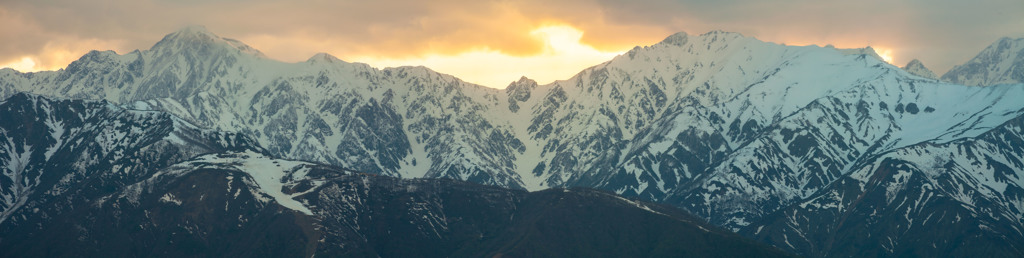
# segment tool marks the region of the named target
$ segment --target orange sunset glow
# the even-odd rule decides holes
[[[601,63],[635,46],[651,45],[676,32],[700,34],[713,30],[736,32],[765,41],[791,45],[833,45],[840,48],[860,48],[871,46],[888,62],[898,66],[909,60],[920,59],[939,74],[965,60],[996,39],[1006,36],[1024,36],[1024,16],[1011,10],[1024,10],[1024,2],[1011,0],[984,0],[993,12],[965,8],[960,1],[920,3],[873,0],[851,3],[845,2],[793,1],[782,3],[747,1],[724,3],[696,1],[655,1],[621,2],[596,0],[544,1],[390,1],[386,3],[342,1],[257,1],[241,3],[230,0],[191,2],[113,0],[100,4],[61,0],[41,2],[19,1],[0,3],[0,37],[6,40],[0,50],[0,66],[27,72],[61,69],[91,50],[113,50],[122,54],[138,49],[148,49],[164,35],[188,25],[202,25],[221,36],[237,39],[258,49],[271,58],[287,62],[301,62],[322,51],[349,62],[363,62],[378,68],[393,66],[420,65],[489,87],[502,88],[523,75],[543,83],[570,77],[584,68]],[[964,21],[946,26],[932,26],[947,19]],[[779,15],[795,9],[808,10],[800,15]]]
[[[501,52],[503,51],[488,48],[476,49],[451,55],[443,55],[429,54],[423,57],[404,59],[383,58],[374,56],[358,57],[353,59],[379,67],[389,67],[413,65],[422,65],[444,73],[456,75],[462,79],[470,82],[493,87],[502,87],[522,76],[526,76],[543,84],[560,79],[566,79],[585,68],[608,60],[629,49],[606,51],[599,50],[580,41],[584,33],[578,29],[567,25],[548,25],[531,30],[530,35],[543,43],[543,50],[538,53],[522,56]],[[526,75],[522,71],[528,71]]]

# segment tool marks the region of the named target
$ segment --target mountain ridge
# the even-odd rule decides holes
[[[893,151],[925,143],[941,144],[975,138],[1024,113],[1024,108],[1013,99],[1024,98],[1024,86],[968,87],[924,78],[882,61],[872,49],[838,49],[828,46],[788,46],[765,42],[736,33],[714,31],[697,36],[677,33],[652,46],[638,47],[568,78],[542,86],[524,77],[501,90],[486,88],[420,67],[375,68],[318,54],[299,64],[262,59],[222,42],[219,48],[184,48],[194,52],[210,51],[211,55],[179,54],[139,51],[119,56],[97,51],[61,72],[26,74],[0,71],[0,94],[26,90],[74,98],[108,99],[133,107],[167,112],[199,125],[251,135],[272,154],[287,158],[327,163],[370,173],[408,177],[447,178],[519,189],[537,190],[554,187],[590,187],[681,207],[716,225],[742,232],[787,208],[834,189],[829,187],[874,164],[875,159]],[[805,249],[783,245],[779,246],[803,254],[819,254]],[[1010,146],[998,146],[988,152],[1020,151]],[[978,184],[969,178],[958,178],[956,184]],[[963,157],[988,164],[983,155]],[[1017,168],[1006,173],[1022,175]]]
[[[658,256],[681,253],[710,256],[756,256],[791,257],[784,252],[713,227],[673,207],[625,199],[603,191],[587,189],[552,189],[535,193],[446,179],[402,179],[356,172],[328,165],[273,158],[252,139],[238,134],[200,130],[164,112],[131,110],[105,101],[57,100],[21,93],[0,102],[0,115],[8,119],[0,121],[0,133],[7,144],[0,144],[0,165],[21,167],[13,172],[26,176],[8,180],[7,169],[0,179],[2,199],[0,226],[0,245],[8,256],[172,256],[209,255],[256,256],[266,255],[289,256],[337,255],[344,256],[489,256],[507,254]],[[536,229],[566,232],[569,238],[536,233]],[[20,203],[9,207],[11,192]],[[636,223],[619,223],[621,218],[629,218]],[[60,241],[62,248],[53,248],[53,241]],[[548,214],[570,214],[574,216],[552,216]],[[600,209],[602,213],[583,212]]]
[[[941,79],[947,81],[970,86],[987,86],[999,84],[1009,84],[1024,83],[1024,38],[1015,38],[1003,37],[985,48],[977,55],[970,60],[963,64],[957,65],[942,75]]]
[[[924,66],[922,62],[917,59],[913,59],[905,65],[902,69],[907,71],[915,75],[930,79],[938,79],[938,76],[934,74],[931,70]]]

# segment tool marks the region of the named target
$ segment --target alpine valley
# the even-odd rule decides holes
[[[500,90],[471,84],[424,67],[375,68],[319,53],[302,63],[279,62],[236,40],[219,37],[201,27],[189,27],[168,35],[149,49],[124,54],[94,50],[60,71],[23,73],[7,68],[0,74],[0,202],[0,247],[6,256],[192,256],[196,255],[349,256],[788,256],[786,252],[809,257],[862,256],[1024,256],[1024,55],[1024,39],[1001,39],[968,62],[939,77],[915,59],[902,69],[882,61],[872,49],[839,49],[829,46],[785,46],[718,30],[699,35],[675,34],[652,46],[638,47],[567,79],[542,86],[525,77]]]

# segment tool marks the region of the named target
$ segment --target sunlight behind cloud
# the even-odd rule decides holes
[[[30,57],[24,57],[19,60],[0,65],[0,68],[11,68],[18,71],[25,72],[30,72],[39,71],[36,68],[36,62]]]
[[[42,46],[38,53],[32,53],[15,59],[7,60],[0,60],[0,68],[11,68],[23,72],[33,72],[53,70],[58,70],[64,68],[90,51],[117,48],[122,45],[121,41],[115,40],[81,39],[77,38],[59,38]]]
[[[430,55],[418,58],[402,59],[394,59],[374,57],[356,57],[351,61],[364,62],[376,67],[391,67],[411,65],[422,65],[437,71],[454,75],[466,81],[496,88],[504,88],[511,82],[523,76],[533,79],[542,84],[561,79],[567,79],[586,68],[608,60],[627,50],[605,52],[580,42],[584,32],[571,26],[558,24],[539,27],[531,31],[531,35],[544,43],[544,50],[536,55],[522,56],[511,55],[485,47],[452,55]]]
[[[883,60],[884,61],[891,64],[895,64],[894,63],[893,51],[890,49],[876,47],[872,47],[876,50],[876,52]]]

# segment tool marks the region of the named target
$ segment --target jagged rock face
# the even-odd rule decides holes
[[[1024,116],[1013,119],[975,138],[962,139],[942,144],[923,143],[894,150],[871,160],[869,164],[842,178],[810,198],[788,207],[745,229],[742,233],[751,235],[768,243],[809,256],[967,256],[1014,257],[1024,255],[1024,228],[1022,224],[1024,200],[1024,178],[1019,173],[1024,167],[1020,160],[1024,145]],[[878,246],[882,248],[865,249],[864,246]]]
[[[673,208],[628,200],[609,193],[583,189],[528,192],[442,179],[402,179],[358,173],[318,164],[273,159],[258,153],[248,151],[209,154],[163,168],[149,177],[99,198],[71,207],[65,212],[4,225],[5,236],[0,243],[9,256],[192,256],[196,255],[265,256],[358,256],[362,257],[457,256],[577,256],[606,255],[627,257],[675,255],[789,257],[783,252],[702,223],[698,219]],[[49,248],[51,241],[60,241],[65,248]]]
[[[962,112],[974,112],[978,116],[988,116],[997,122],[1022,113],[1011,104],[1003,107],[968,107],[957,110],[943,104],[941,99],[961,94],[977,94],[972,91],[957,92],[941,90],[940,85],[903,84],[891,81],[870,83],[826,98],[815,100],[804,108],[757,132],[758,137],[742,146],[725,158],[715,167],[708,168],[704,177],[691,181],[685,187],[677,187],[667,198],[670,203],[679,203],[696,213],[710,218],[713,222],[736,229],[744,227],[752,220],[814,194],[840,177],[864,166],[864,161],[889,150],[922,142],[940,142],[963,137],[973,137],[989,128],[990,124],[970,124],[973,118],[957,115]],[[945,121],[934,126],[945,129],[920,128],[924,121]],[[686,135],[677,136],[673,146],[680,146],[688,140]],[[1016,92],[1013,96],[1022,96],[1013,87],[1001,87],[998,92]],[[991,103],[984,97],[966,102]],[[645,158],[651,160],[667,160],[668,156]],[[986,98],[999,98],[998,93],[989,93]],[[701,167],[704,163],[692,162],[690,167]],[[935,109],[944,107],[950,112],[940,112]],[[993,113],[987,108],[1000,109]],[[662,167],[661,172],[672,167]],[[894,90],[891,86],[904,88]]]
[[[977,136],[997,124],[1021,114],[1022,106],[1008,100],[1023,97],[1024,92],[1014,87],[983,89],[954,86],[911,76],[866,54],[846,55],[828,48],[794,48],[769,44],[727,33],[712,33],[685,41],[677,34],[670,42],[632,51],[616,59],[588,70],[564,83],[556,83],[544,107],[565,103],[585,103],[598,106],[622,103],[597,93],[598,86],[612,87],[615,83],[576,83],[588,87],[559,99],[569,84],[596,71],[619,66],[638,70],[624,73],[633,79],[612,81],[655,81],[672,82],[660,88],[672,101],[646,115],[650,125],[632,134],[619,117],[643,118],[645,115],[616,115],[615,111],[580,114],[584,110],[627,110],[614,108],[574,108],[549,118],[544,114],[558,114],[541,108],[538,118],[556,122],[534,123],[540,125],[560,124],[573,125],[558,129],[567,136],[555,138],[547,144],[566,142],[564,152],[556,152],[545,168],[568,164],[577,165],[564,184],[604,188],[622,194],[679,205],[717,224],[738,230],[768,214],[806,198],[865,165],[865,161],[891,150],[924,142],[941,142]],[[560,162],[562,154],[577,162]],[[970,104],[949,106],[953,102]],[[611,137],[599,132],[613,132]]]
[[[514,113],[518,112],[520,108],[519,103],[528,101],[531,97],[531,92],[535,90],[538,86],[537,82],[526,77],[522,77],[519,81],[514,82],[507,87],[505,91],[508,95],[508,103],[509,111]]]
[[[905,66],[901,68],[909,73],[925,78],[932,79],[939,79],[937,75],[934,74],[931,70],[924,66],[922,62],[917,59],[911,61]]]
[[[0,81],[16,90],[6,88],[0,93],[11,94],[19,90],[66,98],[102,99],[127,104],[137,101],[135,108],[167,111],[201,126],[251,135],[275,154],[297,159],[329,163],[367,172],[409,177],[445,177],[522,189],[522,182],[514,171],[516,155],[524,151],[524,144],[513,135],[507,121],[495,124],[499,115],[494,110],[507,111],[506,100],[500,91],[466,83],[421,67],[406,67],[378,70],[363,64],[347,63],[322,53],[303,63],[291,64],[267,59],[257,51],[237,41],[218,37],[200,27],[190,27],[169,35],[148,50],[121,55],[111,52],[91,52],[62,71],[22,74],[7,70],[0,71]]]
[[[976,139],[1000,125],[1024,114],[1024,86],[967,87],[936,81],[881,61],[871,49],[842,50],[829,47],[796,47],[766,43],[734,33],[716,31],[697,36],[676,33],[657,45],[637,48],[567,79],[543,86],[523,77],[504,90],[487,89],[420,67],[376,69],[320,54],[303,63],[289,64],[269,60],[245,45],[192,27],[169,36],[149,50],[120,55],[109,52],[93,52],[63,71],[24,74],[0,69],[0,94],[23,91],[77,98],[109,99],[137,109],[167,111],[195,124],[253,136],[271,154],[292,159],[323,162],[365,172],[406,177],[449,178],[513,188],[539,189],[569,186],[591,187],[682,207],[715,224],[746,233],[777,220],[780,213],[855,181],[852,175],[877,171],[883,157],[919,145],[938,145]],[[782,247],[813,256],[867,254],[856,250],[824,247],[830,240],[815,237],[800,245],[781,225],[753,235]],[[1012,42],[979,55],[1000,72],[962,72],[996,78],[1013,78],[1005,61],[1022,53]],[[860,247],[886,255],[902,255],[891,243],[869,242]],[[1024,154],[1009,145],[1001,147],[1007,154],[1003,164],[1019,164]],[[930,248],[927,242],[900,242],[904,250]],[[1019,213],[1002,221],[1014,229],[1024,224]],[[1024,174],[1018,165],[1003,170],[1012,179]],[[1023,238],[1003,229],[998,235],[1012,242]],[[826,228],[809,228],[799,233],[832,234]],[[1006,198],[978,205],[1008,205]],[[885,213],[883,217],[895,222],[899,214]],[[890,164],[914,162],[892,157]],[[963,221],[970,227],[989,220]],[[979,246],[995,240],[979,238]],[[857,231],[841,229],[837,236]],[[800,222],[800,227],[818,227]]]
[[[126,185],[150,176],[160,168],[207,152],[250,149],[262,151],[253,139],[234,133],[222,133],[200,129],[163,112],[128,110],[103,101],[64,100],[58,101],[23,93],[15,95],[0,103],[0,140],[0,167],[4,173],[0,177],[0,223],[19,223],[28,218],[58,214],[85,201],[115,192]]]
[[[975,86],[986,86],[1000,84],[1024,83],[1024,38],[1015,39],[1007,38],[1001,38],[966,63],[954,67],[941,76],[942,80],[964,85]]]

